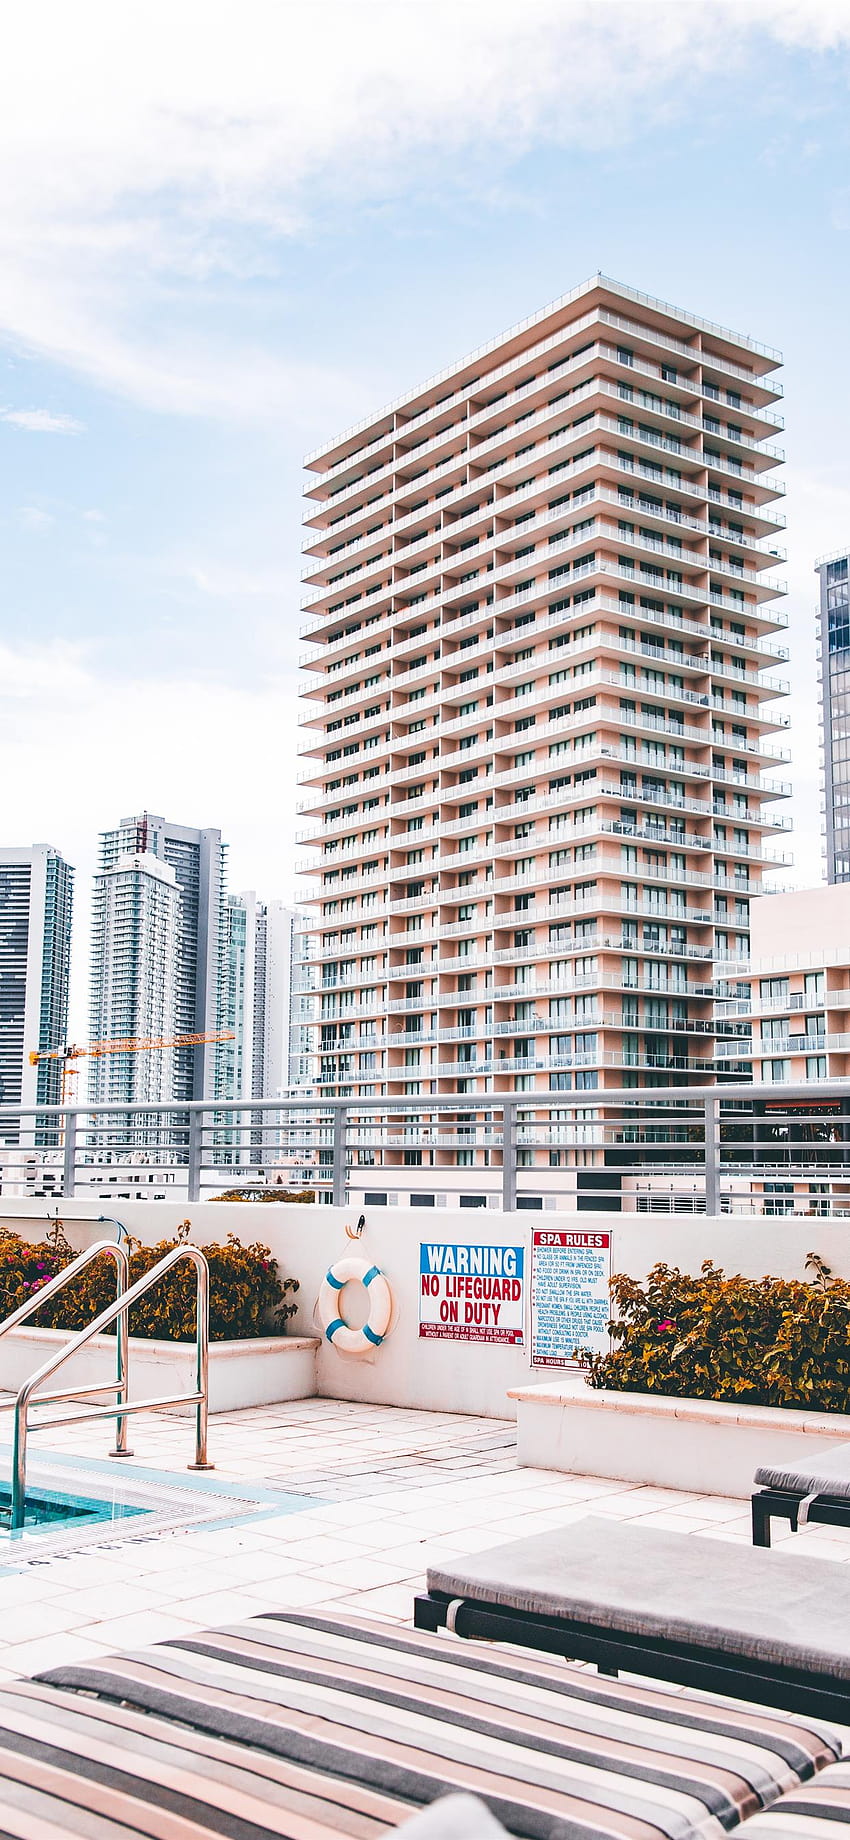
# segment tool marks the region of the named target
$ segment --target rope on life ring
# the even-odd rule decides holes
[[[317,1313],[325,1338],[341,1353],[357,1356],[369,1354],[383,1343],[392,1319],[393,1299],[389,1283],[378,1267],[358,1258],[347,1258],[336,1261],[329,1269],[322,1282],[318,1300]],[[352,1281],[361,1283],[367,1291],[369,1307],[367,1320],[361,1328],[354,1328],[346,1323],[339,1310],[339,1297],[344,1285]]]

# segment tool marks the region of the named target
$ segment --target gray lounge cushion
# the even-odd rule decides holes
[[[589,1624],[599,1629],[694,1645],[771,1665],[792,1667],[850,1681],[850,1576],[832,1560],[802,1559],[752,1547],[589,1517],[557,1531],[541,1534],[428,1569],[428,1588],[453,1598],[490,1602],[524,1612]]]
[[[820,1453],[808,1456],[799,1463],[789,1462],[763,1465],[755,1471],[754,1482],[759,1486],[798,1492],[804,1496],[821,1494],[850,1501],[850,1442],[846,1441]]]
[[[442,1796],[427,1808],[402,1824],[398,1832],[404,1834],[406,1840],[501,1840],[506,1831],[478,1796],[459,1793]]]
[[[766,1840],[817,1840],[838,1840],[841,1825],[850,1826],[850,1762],[844,1761],[830,1765],[814,1780],[802,1787],[782,1796],[769,1810],[759,1811],[747,1822],[745,1831]]]

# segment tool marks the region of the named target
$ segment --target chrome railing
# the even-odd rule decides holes
[[[405,1036],[392,1037],[384,1066],[358,1070],[359,1043],[320,1050],[320,1079],[314,1091],[273,1100],[194,1102],[190,1105],[84,1106],[30,1109],[0,1108],[0,1213],[13,1216],[17,1199],[126,1201],[264,1197],[310,1188],[319,1200],[341,1204],[373,1194],[460,1205],[763,1213],[850,1214],[850,1079],[801,1079],[802,1068],[778,1052],[776,1084],[754,1084],[746,1075],[766,1047],[716,1031],[719,1040],[678,1027],[671,1000],[683,996],[678,965],[652,988],[653,1017],[629,1020],[621,1046],[591,1039],[598,1024],[588,1020],[589,1038],[546,1059],[537,1054],[534,1022],[516,1019],[513,1043],[493,1026],[477,1025],[488,1039],[468,1044],[473,1056],[443,1070],[432,1033],[410,1034],[423,1059],[415,1069],[404,1064]],[[334,1087],[355,1081],[385,1082],[383,1093],[333,1096]],[[534,1091],[534,1078],[551,1083]]]
[[[128,1288],[129,1256],[124,1245],[103,1241],[86,1250],[0,1325],[0,1335],[20,1324],[44,1303],[67,1287],[102,1252],[115,1258],[117,1273],[117,1299],[45,1361],[19,1389],[14,1401],[0,1401],[0,1407],[14,1407],[10,1526],[13,1532],[23,1528],[25,1519],[28,1431],[49,1429],[103,1417],[116,1419],[116,1440],[111,1456],[132,1456],[126,1442],[126,1417],[133,1413],[185,1404],[195,1404],[195,1455],[189,1469],[210,1470],[207,1453],[209,1339],[209,1266],[203,1251],[186,1243],[178,1244]],[[131,1307],[184,1258],[195,1264],[196,1276],[195,1390],[137,1401],[129,1401],[129,1314]],[[113,1382],[75,1385],[40,1394],[39,1388],[95,1336],[116,1325],[116,1376]],[[115,1406],[99,1405],[89,1410],[54,1416],[29,1425],[29,1405],[67,1403],[105,1393],[117,1395]]]

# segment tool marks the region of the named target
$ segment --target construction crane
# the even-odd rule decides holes
[[[124,1053],[179,1047],[192,1047],[202,1044],[228,1041],[236,1038],[233,1030],[208,1032],[189,1033],[170,1037],[128,1037],[77,1044],[69,1044],[62,1048],[40,1051],[35,1049],[29,1053],[29,1064],[36,1065],[44,1061],[58,1060],[62,1062],[62,1104],[73,1097],[72,1086],[78,1071],[70,1064],[82,1057],[96,1058],[111,1054]]]
[[[190,1033],[169,1037],[128,1037],[96,1041],[83,1044],[70,1044],[62,1048],[41,1051],[35,1050],[29,1053],[29,1063],[35,1065],[46,1060],[60,1060],[65,1062],[85,1056],[94,1057],[117,1053],[131,1053],[139,1051],[189,1046],[233,1040],[236,1034],[231,1030],[201,1033]]]

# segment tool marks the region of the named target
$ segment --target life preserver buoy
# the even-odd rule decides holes
[[[378,1267],[358,1258],[347,1258],[338,1261],[330,1267],[322,1282],[317,1307],[318,1317],[325,1337],[339,1352],[351,1355],[365,1355],[381,1345],[390,1326],[393,1308],[392,1294],[388,1281]],[[345,1284],[351,1281],[360,1282],[367,1290],[369,1305],[368,1319],[360,1329],[349,1326],[339,1312],[339,1296]]]

